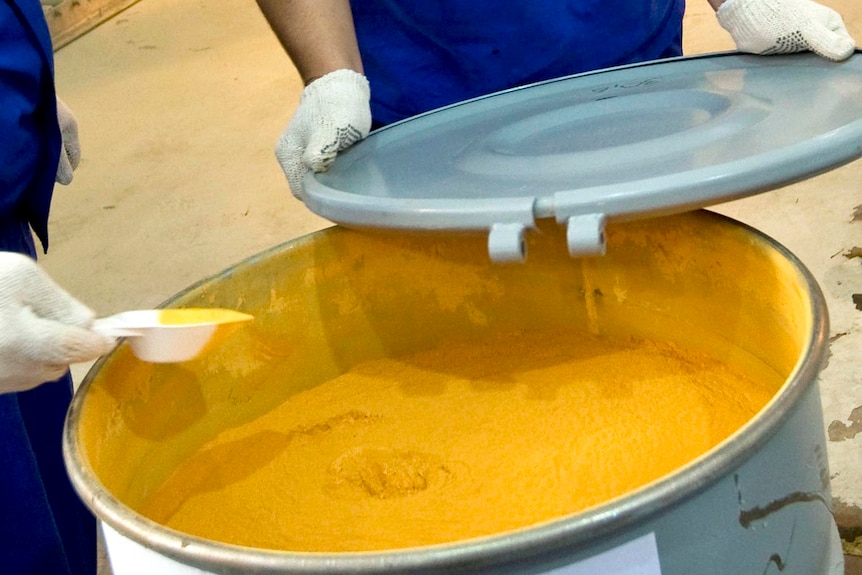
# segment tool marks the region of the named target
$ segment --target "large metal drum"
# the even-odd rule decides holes
[[[608,226],[605,256],[578,259],[567,256],[565,233],[552,223],[528,237],[530,258],[521,266],[490,263],[485,238],[470,234],[446,236],[356,232],[337,226],[278,246],[187,289],[167,304],[171,306],[222,306],[254,314],[254,323],[229,333],[196,360],[178,365],[152,365],[137,360],[125,344],[93,367],[72,403],[64,438],[65,459],[75,487],[106,528],[109,555],[117,575],[133,573],[426,574],[475,573],[519,573],[683,575],[763,573],[840,575],[844,563],[830,505],[829,476],[817,378],[827,353],[828,319],[820,288],[796,258],[763,234],[713,213],[697,212]],[[366,553],[298,553],[241,547],[176,532],[134,512],[137,502],[175,467],[220,430],[248,421],[278,406],[289,395],[335,377],[363,360],[408,354],[452,340],[479,340],[509,330],[564,329],[626,334],[711,345],[729,364],[743,356],[756,358],[787,379],[769,403],[741,429],[706,454],[657,481],[582,512],[518,530],[442,545]],[[291,377],[268,378],[274,366]]]

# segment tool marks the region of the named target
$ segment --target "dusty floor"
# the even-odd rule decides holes
[[[254,3],[237,0],[144,0],[56,52],[57,90],[78,116],[84,156],[71,186],[57,188],[51,222],[52,248],[41,261],[55,279],[101,314],[154,306],[197,280],[228,267],[257,252],[330,224],[309,212],[291,196],[273,154],[273,144],[298,101],[301,83],[288,58],[284,55]],[[858,161],[812,180],[715,208],[768,233],[798,255],[818,278],[829,302],[832,325],[832,357],[821,383],[834,492],[845,527],[862,529],[862,408],[862,273],[862,258],[847,257],[862,241],[862,162]],[[732,49],[730,38],[718,27],[705,0],[691,0],[686,22],[685,48],[688,54]],[[862,5],[856,0],[831,0],[827,3],[840,11],[855,38],[862,43]],[[89,366],[76,366],[78,380]]]

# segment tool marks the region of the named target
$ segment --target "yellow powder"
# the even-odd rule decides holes
[[[702,354],[683,351],[670,344],[567,333],[513,333],[483,343],[453,344],[408,357],[366,361],[339,377],[288,398],[280,407],[242,427],[226,430],[190,458],[138,509],[142,514],[179,531],[229,543],[271,549],[331,552],[391,549],[449,542],[523,527],[576,512],[619,496],[661,477],[709,450],[747,422],[770,398],[783,382],[759,380]]]
[[[205,323],[229,323],[254,319],[253,316],[232,310],[216,308],[170,308],[158,310],[158,322],[163,325],[189,325]]]

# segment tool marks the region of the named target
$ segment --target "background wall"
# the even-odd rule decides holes
[[[62,47],[118,13],[139,0],[41,0],[54,44],[55,49]]]

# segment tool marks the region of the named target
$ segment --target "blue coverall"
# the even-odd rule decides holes
[[[7,575],[93,575],[96,571],[96,534],[95,519],[78,498],[69,481],[62,458],[62,430],[72,391],[71,379],[68,375],[58,381],[47,383],[27,392],[0,395],[0,573]],[[0,0],[0,250],[18,252],[37,257],[31,228],[46,250],[48,214],[62,142],[58,124],[53,75],[53,55],[50,36],[39,0]]]
[[[351,8],[365,74],[370,82],[372,119],[376,127],[459,101],[534,82],[615,66],[681,55],[684,0],[500,0],[496,1],[458,0],[351,0]]]

